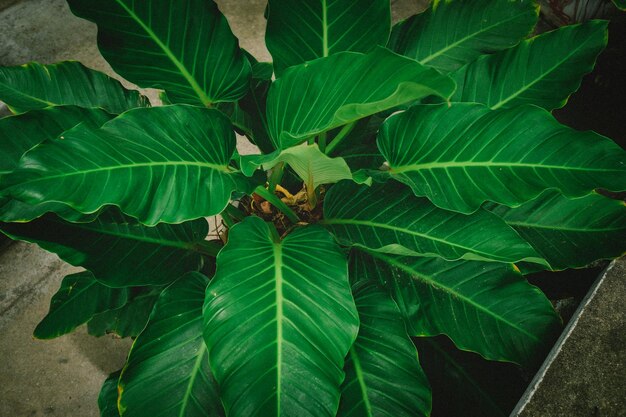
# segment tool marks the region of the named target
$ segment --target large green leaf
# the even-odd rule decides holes
[[[227,167],[235,151],[235,138],[229,121],[220,111],[179,105],[129,111],[97,129],[83,124],[65,133],[60,139],[42,144],[24,155],[17,169],[3,178],[4,190],[0,191],[0,197],[10,197],[34,205],[49,202],[62,202],[74,209],[84,213],[91,213],[106,205],[117,205],[125,213],[137,218],[146,225],[154,225],[160,222],[176,223],[220,213],[227,204],[233,191],[238,187],[237,173]]]
[[[328,0],[295,2],[288,0],[269,0],[269,14],[267,22],[266,39],[267,46],[273,58],[275,70],[278,76],[288,67],[344,51],[367,52],[377,45],[385,45],[388,39],[391,26],[390,0]]]
[[[149,106],[148,100],[137,92],[127,90],[116,80],[102,73],[88,68],[77,62],[67,61],[56,64],[44,65],[36,63],[13,67],[0,67],[0,100],[6,103],[13,112],[19,113],[51,106],[71,105],[100,108],[116,114],[121,113],[132,108]]]
[[[309,190],[315,190],[320,184],[326,184],[335,183],[343,179],[352,179],[352,174],[345,160],[340,157],[330,158],[320,151],[317,144],[307,145],[303,144],[280,151],[265,155],[254,155],[242,157],[242,171],[247,172],[250,176],[255,168],[261,167],[265,170],[269,170],[279,163],[287,163],[304,182]]]
[[[337,417],[369,417],[386,415],[396,417],[411,416],[429,416],[431,407],[431,395],[428,382],[420,366],[416,349],[407,333],[403,319],[396,305],[379,283],[370,279],[368,275],[353,277],[351,272],[351,278],[359,281],[353,284],[352,288],[361,323],[358,336],[348,355],[346,362],[346,378],[342,386],[342,396]]]
[[[346,259],[330,234],[316,225],[298,228],[281,240],[272,226],[255,217],[248,217],[230,230],[228,242],[218,256],[216,273],[207,290],[204,314],[205,320],[205,338],[214,375],[219,384],[222,401],[229,416],[335,416],[339,401],[344,359],[357,334],[358,318],[348,280]]]
[[[217,107],[227,114],[235,127],[241,131],[253,143],[264,153],[270,153],[276,150],[270,139],[267,126],[266,107],[267,95],[272,82],[273,69],[270,63],[257,62],[255,58],[248,54],[248,58],[252,64],[252,78],[250,88],[245,96],[236,103],[222,103]]]
[[[48,314],[44,318],[37,326],[34,332],[35,337],[41,339],[51,339],[69,333],[79,326],[87,322],[96,314],[123,306],[128,300],[128,289],[114,289],[103,285],[96,281],[91,272],[86,271],[80,273],[69,275],[64,278],[60,288],[52,298]]]
[[[545,110],[532,106],[526,106],[513,109],[491,110],[480,104],[458,103],[451,105],[419,105],[388,119],[381,129],[378,142],[379,148],[389,163],[392,177],[410,186],[417,196],[426,196],[440,207],[466,213],[474,212],[485,201],[492,201],[511,206],[516,206],[532,199],[548,188],[555,188],[569,196],[581,196],[598,187],[619,191],[626,189],[626,153],[610,140],[592,132],[579,132],[560,124]]]
[[[121,371],[117,371],[109,375],[109,376],[105,381],[101,389],[98,399],[98,405],[100,413],[100,417],[119,417],[120,415],[117,405],[118,393],[118,382]]]
[[[389,43],[390,49],[414,59],[423,64],[434,67],[445,72],[453,71],[483,54],[490,53],[512,47],[530,33],[536,23],[539,8],[533,0],[475,0],[471,1],[455,0],[434,0],[429,10],[394,25]]]
[[[37,110],[33,110],[23,114],[0,119],[0,176],[14,170],[23,154],[35,146],[47,140],[56,138],[65,131],[72,128],[80,123],[88,123],[99,126],[110,120],[113,116],[100,109],[87,109],[74,106],[61,106]]]
[[[383,252],[410,255],[437,256],[450,260],[465,259],[474,259],[507,262],[514,262],[523,259],[533,262],[543,263],[534,250],[507,225],[495,215],[482,210],[470,215],[465,215],[440,209],[430,203],[427,199],[415,197],[409,189],[396,183],[375,184],[370,187],[363,185],[359,186],[349,181],[342,181],[331,188],[327,193],[324,202],[324,219],[320,222],[331,231],[342,243]]]
[[[200,273],[190,273],[183,276],[162,292],[154,307],[147,326],[135,341],[130,352],[119,382],[120,397],[119,408],[123,416],[153,416],[208,417],[223,416],[224,412],[220,401],[216,383],[211,373],[207,350],[202,336],[203,326],[202,310],[208,278]]]
[[[626,0],[613,0],[613,2],[617,8],[623,11],[626,11]]]
[[[365,54],[346,52],[340,53],[291,68],[279,79],[272,84],[267,101],[267,116],[270,135],[277,148],[283,149],[299,143],[312,136],[385,110],[431,95],[449,98],[454,90],[455,86],[451,79],[410,59],[405,58],[379,47],[372,52]]]
[[[222,101],[233,101],[243,96],[247,91],[250,74],[250,66],[243,54],[225,18],[212,0],[188,0],[176,2],[169,0],[136,1],[132,0],[68,0],[72,13],[98,24],[98,45],[101,53],[115,71],[128,80],[144,88],[150,87],[164,89],[170,102],[204,105]]]
[[[87,323],[88,332],[90,335],[99,337],[108,334],[114,334],[122,338],[129,337],[137,337],[145,327],[147,323],[156,301],[163,289],[162,287],[133,289],[132,299],[126,304],[120,308],[103,312],[96,315]]]
[[[384,162],[384,158],[380,153],[377,146],[376,141],[378,131],[384,119],[375,115],[368,118],[359,120],[352,129],[333,151],[328,154],[331,156],[338,156],[344,159],[352,171],[356,171],[360,169],[378,169]]]
[[[564,106],[570,94],[576,91],[580,85],[583,75],[592,70],[597,56],[607,44],[607,22],[597,20],[577,25],[565,26],[561,28],[524,41],[515,47],[492,55],[481,57],[451,74],[458,86],[452,99],[454,101],[483,103],[494,109],[514,107],[523,104],[534,104],[549,110]]]
[[[581,198],[569,199],[553,192],[544,195],[517,208],[512,208],[492,204],[486,207],[502,218],[511,226],[543,256],[554,270],[583,267],[598,259],[608,259],[622,256],[626,251],[626,207],[623,201],[613,200],[594,193]]]
[[[99,212],[87,214],[81,213],[62,203],[54,202],[49,202],[33,205],[28,204],[18,200],[7,197],[0,197],[0,222],[24,222],[31,221],[42,216],[42,213],[53,212],[63,219],[73,222],[90,222],[96,219]]]
[[[114,210],[107,210],[91,223],[68,223],[51,214],[28,223],[0,223],[0,231],[13,238],[36,243],[44,249],[55,253],[62,259],[75,266],[82,266],[92,271],[98,280],[112,287],[123,287],[147,285],[164,285],[172,282],[186,272],[199,270],[203,264],[203,254],[207,254],[204,240],[208,233],[208,224],[205,218],[174,225],[160,224],[155,227],[146,227],[134,220],[119,214]]]
[[[490,360],[509,361],[521,364],[528,364],[552,342],[560,323],[558,317],[549,301],[538,288],[530,285],[521,275],[514,265],[468,261],[451,262],[434,258],[412,257],[402,257],[381,253],[371,252],[372,259],[364,267],[383,270],[378,274],[385,279],[385,283],[400,304],[409,304],[407,300],[418,300],[420,306],[415,309],[404,308],[403,312],[413,313],[405,316],[409,330],[413,336],[431,336],[446,334],[461,349],[475,352]]]

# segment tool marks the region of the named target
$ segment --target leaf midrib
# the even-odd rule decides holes
[[[421,64],[425,64],[443,54],[449,50],[479,35],[494,28],[507,23],[520,17],[528,12],[523,12],[511,17],[511,18],[501,21],[489,26],[485,27],[478,31],[472,33],[454,42],[442,49],[420,60],[418,60]]]
[[[197,242],[192,242],[186,243],[178,240],[176,241],[171,240],[150,238],[142,235],[124,234],[109,230],[90,227],[85,226],[91,223],[73,223],[72,226],[81,229],[105,235],[116,237],[121,239],[132,240],[164,246],[188,250],[194,250],[195,246]]]
[[[46,105],[46,107],[53,106],[61,105],[60,103],[56,103],[52,102],[27,94],[8,85],[9,84],[0,84],[5,88],[14,92],[18,95]],[[14,106],[7,103],[7,104],[10,108]]]
[[[273,244],[275,276],[275,291],[277,331],[277,345],[276,349],[277,357],[277,362],[276,366],[277,372],[276,393],[277,409],[276,415],[278,416],[282,415],[281,410],[282,371],[282,364],[283,320],[283,277],[282,270],[283,266],[282,255],[282,247],[280,241]]]
[[[390,172],[397,174],[413,171],[436,169],[456,168],[477,167],[487,168],[492,167],[512,167],[535,168],[576,171],[607,172],[622,172],[622,170],[606,168],[575,167],[564,165],[547,165],[535,163],[498,162],[488,161],[477,162],[463,161],[449,161],[447,162],[439,162],[419,163],[390,167]]]
[[[19,187],[23,187],[24,185],[38,182],[70,177],[79,175],[86,175],[99,172],[113,171],[120,169],[128,169],[148,167],[167,166],[196,166],[202,168],[206,168],[226,173],[227,174],[231,173],[227,165],[219,165],[210,163],[182,161],[168,161],[166,162],[151,162],[131,164],[127,164],[89,169],[41,177],[27,181],[19,183]]]
[[[366,417],[373,417],[372,411],[372,407],[369,398],[367,394],[367,385],[365,381],[364,375],[358,354],[357,354],[354,343],[349,352],[354,366],[355,372],[356,377],[359,385],[364,406],[366,410]]]
[[[147,25],[121,0],[115,0],[128,14],[132,19],[136,21],[139,25],[154,41],[177,68],[199,98],[203,105],[210,107],[213,101],[208,97],[192,75],[183,64],[177,58],[169,47],[169,46],[162,42],[161,40],[151,28]]]
[[[191,377],[187,385],[187,387],[182,400],[182,406],[178,415],[180,417],[184,417],[187,415],[186,412],[187,406],[192,393],[194,384],[197,377],[200,371],[201,366],[205,356],[207,352],[207,348],[205,343],[201,343],[201,352],[198,356],[194,364]]]
[[[442,239],[431,236],[404,228],[383,223],[379,223],[365,220],[351,219],[339,219],[327,218],[320,221],[321,224],[337,224],[360,225],[391,230],[400,232],[438,242],[457,248],[462,249],[470,253],[473,253],[485,256],[488,259],[494,259],[494,255],[495,254],[490,254]],[[502,259],[500,255],[495,255],[498,258]]]
[[[496,103],[490,106],[491,109],[495,110],[501,107],[510,101],[514,99],[527,90],[546,77],[553,72],[560,66],[569,59],[577,53],[581,48],[587,44],[592,37],[588,37],[585,41],[577,45],[577,47],[571,51],[571,53],[567,55],[562,59],[558,60],[556,64],[551,66],[547,71],[545,71],[529,83],[524,85],[516,91],[510,94],[507,98]]]
[[[477,309],[484,312],[496,320],[506,324],[515,329],[521,333],[526,335],[537,342],[541,342],[541,339],[524,329],[520,327],[503,317],[495,314],[485,307],[473,301],[473,300],[449,287],[442,284],[438,281],[434,279],[432,275],[427,275],[422,272],[418,273],[402,263],[396,260],[372,251],[366,251],[372,256],[382,260],[408,273],[412,279],[439,289],[443,292],[463,301]]]
[[[598,232],[615,232],[620,231],[626,229],[623,227],[611,228],[594,228],[582,229],[574,227],[564,226],[545,225],[536,223],[530,223],[518,221],[509,221],[505,219],[503,220],[509,225],[515,227],[534,229],[542,229],[569,232],[593,233]]]

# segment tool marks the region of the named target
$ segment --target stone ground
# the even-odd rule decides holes
[[[98,416],[97,397],[101,385],[107,375],[121,367],[131,342],[110,337],[96,338],[87,335],[84,329],[51,341],[40,341],[32,338],[32,331],[47,311],[50,299],[64,276],[77,270],[33,245],[18,243],[0,251],[0,386],[0,417],[44,416],[81,417]],[[543,377],[543,381],[519,415],[524,417],[583,416],[613,417],[626,415],[624,399],[626,329],[624,325],[624,307],[626,262],[621,261],[586,307],[574,333],[568,339]],[[16,65],[31,61],[50,63],[68,59],[79,60],[88,66],[114,75],[97,50],[95,25],[72,16],[64,0],[0,0],[0,65]],[[261,60],[270,60],[262,41],[264,31],[263,0],[219,0],[218,4],[229,20],[242,45]],[[422,8],[420,0],[398,0],[394,2],[394,19],[405,18]],[[155,99],[156,92],[147,92],[151,99]]]
[[[47,312],[51,296],[56,292],[63,277],[78,270],[60,261],[57,257],[29,244],[18,243],[10,246],[0,253],[0,417],[98,417],[97,397],[102,383],[108,374],[119,369],[123,364],[131,342],[110,337],[93,338],[82,328],[76,332],[50,341],[35,340],[31,333]],[[32,61],[52,63],[64,60],[77,60],[89,67],[115,75],[96,48],[96,26],[88,22],[74,17],[64,0],[0,0],[0,66],[18,65]],[[263,62],[271,58],[263,42],[265,23],[263,13],[266,1],[260,0],[218,0],[219,7],[227,17],[242,46]],[[419,0],[393,0],[395,19],[405,18],[424,8]],[[154,103],[157,98],[156,91],[144,91]]]

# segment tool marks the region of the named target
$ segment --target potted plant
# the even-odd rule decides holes
[[[624,190],[624,152],[609,139],[590,132],[578,132],[556,122],[549,111],[563,106],[606,43],[606,22],[593,21],[526,39],[537,21],[538,6],[531,1],[435,2],[429,9],[391,28],[389,1],[296,2],[269,0],[266,41],[274,63],[260,63],[241,48],[214,2],[194,0],[180,2],[68,0],[74,14],[97,23],[99,49],[117,73],[139,86],[162,89],[165,106],[153,108],[145,97],[76,62],[0,68],[0,97],[16,115],[1,119],[0,228],[9,237],[33,242],[87,271],[66,277],[35,337],[55,338],[86,322],[94,335],[112,331],[136,338],[124,368],[105,381],[100,398],[102,415],[295,415],[430,415],[431,393],[411,337],[426,338],[444,333],[459,349],[475,352],[487,359],[527,365],[536,361],[561,326],[548,298],[523,278],[526,273],[579,267],[623,254],[624,205],[595,190]],[[238,156],[235,147],[235,131],[245,134],[262,151],[259,155]],[[220,214],[224,223],[217,239],[209,240],[206,217]]]

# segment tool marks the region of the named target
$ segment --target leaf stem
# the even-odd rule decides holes
[[[326,147],[327,143],[327,132],[321,132],[318,138],[318,145],[321,152],[325,152]]]
[[[223,245],[218,243],[214,241],[209,241],[203,240],[205,241],[198,242],[194,244],[194,250],[202,254],[207,256],[216,257],[220,250],[222,249]]]
[[[294,223],[300,222],[299,218],[294,211],[277,196],[262,186],[259,186],[253,191],[258,195],[266,200],[276,208],[286,215],[289,220]]]
[[[354,128],[357,122],[355,121],[344,126],[335,137],[328,145],[325,150],[325,152],[328,156],[341,142]]]
[[[269,186],[268,188],[270,193],[274,193],[275,189],[276,191],[276,186],[280,183],[283,177],[284,171],[284,163],[282,162],[280,163],[279,163],[273,168],[272,173],[269,180]]]

